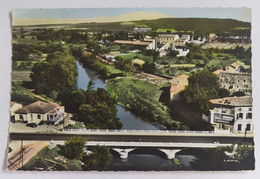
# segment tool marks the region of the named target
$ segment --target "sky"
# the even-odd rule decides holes
[[[73,8],[67,9],[16,9],[12,12],[14,17],[27,18],[88,18],[104,16],[116,16],[136,11],[150,11],[162,13],[176,17],[183,18],[191,17],[192,18],[196,17],[199,18],[222,18],[226,19],[227,18],[234,19],[242,21],[251,22],[251,8]]]

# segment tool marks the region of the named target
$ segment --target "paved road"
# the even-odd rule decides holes
[[[80,131],[78,132],[56,132],[28,133],[22,133],[16,132],[18,133],[10,132],[10,140],[43,140],[48,141],[55,140],[53,141],[59,140],[64,141],[74,136],[80,136],[85,137],[87,141],[105,141],[126,142],[174,142],[197,143],[210,143],[233,144],[249,144],[254,145],[253,136],[249,136],[245,137],[243,135],[215,134],[217,133],[209,134],[195,134],[165,133],[135,133],[113,132],[99,132],[101,133],[95,132]]]

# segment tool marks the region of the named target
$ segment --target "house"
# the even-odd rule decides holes
[[[156,48],[156,44],[155,39],[149,38],[151,37],[146,37],[146,39],[145,37],[143,41],[146,42],[150,42],[149,46],[148,44],[148,49],[153,50],[157,49]]]
[[[245,65],[244,62],[238,61],[235,62],[226,67],[225,71],[231,73],[242,73],[247,71],[251,68],[250,67],[249,65]]]
[[[135,46],[137,48],[148,49],[152,49],[154,45],[152,44],[155,42],[149,41],[144,41],[136,40],[132,41],[128,40],[116,40],[112,43],[116,44],[120,44],[129,45]]]
[[[178,57],[182,56],[186,56],[189,52],[189,49],[188,49],[184,47],[176,47],[174,50],[178,51],[180,53],[176,56]]]
[[[216,34],[209,34],[207,40],[209,42],[214,42],[216,40],[217,36]]]
[[[151,28],[147,27],[135,27],[133,31],[136,32],[148,32],[152,30]]]
[[[184,87],[188,85],[188,80],[189,76],[184,74],[182,75],[180,75],[175,77],[171,80],[170,81],[171,85],[170,90],[170,100],[174,100],[178,98],[178,94],[186,88]]]
[[[252,93],[252,83],[251,74],[245,73],[234,73],[222,72],[217,75],[219,82],[222,87],[226,89],[230,92],[232,93],[236,92],[241,91],[248,95],[251,95]]]
[[[253,133],[253,129],[252,108],[252,97],[250,96],[245,96],[243,97],[229,97],[217,99],[213,99],[209,100],[211,108],[210,111],[210,122],[214,127],[215,131],[225,131],[235,133]]]
[[[29,60],[36,61],[41,61],[46,60],[47,56],[47,54],[31,54],[28,56]]]
[[[65,113],[65,111],[64,106],[60,106],[59,104],[52,102],[48,102],[38,101],[23,107],[19,109],[14,112],[15,114],[14,121],[15,121],[39,124],[41,122],[46,122],[55,123],[55,122],[63,120]]]
[[[174,42],[181,37],[178,36],[180,35],[174,34],[158,34],[158,37],[156,39],[156,48],[159,48],[157,47],[161,45],[159,44],[167,44],[168,48],[173,48],[174,46]]]
[[[185,39],[180,38],[176,40],[175,39],[174,46],[181,46],[181,47],[185,46],[185,45],[188,41],[189,40]]]
[[[14,122],[15,116],[15,111],[16,111],[21,108],[22,108],[22,104],[16,103],[11,101],[10,104],[10,110],[11,122]]]
[[[181,39],[185,40],[190,41],[191,38],[190,35],[183,34],[181,37]]]
[[[165,56],[166,56],[167,52],[167,51],[163,49],[159,49],[161,50],[158,50],[159,54],[160,57]]]
[[[109,61],[111,62],[115,62],[115,55],[113,54],[104,54],[104,58]]]
[[[197,45],[201,45],[205,43],[206,42],[206,38],[204,37],[199,37],[195,38],[193,36],[190,42],[191,43]]]

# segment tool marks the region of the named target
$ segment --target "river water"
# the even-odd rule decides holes
[[[121,159],[117,157],[113,157],[113,158],[108,168],[110,170],[134,170],[145,171],[149,170],[160,171],[169,171],[176,170],[176,168],[173,163],[173,162],[165,158],[158,156],[150,154],[129,154],[127,159]],[[156,126],[144,121],[138,116],[128,111],[121,106],[117,104],[117,111],[118,109],[117,115],[123,125],[122,129],[149,130],[160,130]],[[77,84],[77,88],[80,89],[86,90],[88,84],[90,80],[93,80],[93,89],[102,88],[106,89],[105,80],[101,79],[97,73],[93,70],[86,68],[84,69],[82,65],[76,60],[78,71]],[[189,167],[189,162],[187,162],[186,157],[188,160],[191,156],[182,155],[176,156],[186,168]]]
[[[140,117],[124,109],[122,106],[118,105],[117,106],[117,111],[118,109],[117,115],[123,125],[122,129],[148,130],[159,130],[157,127],[149,123],[142,120],[141,119]],[[81,64],[77,61],[76,60],[78,70],[77,87],[79,89],[87,90],[86,89],[88,84],[91,79],[93,82],[93,89],[102,88],[106,89],[105,80],[101,79],[97,73],[93,70],[89,69],[84,69]]]

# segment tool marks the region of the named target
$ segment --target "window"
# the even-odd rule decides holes
[[[241,111],[243,109],[239,108],[238,107],[238,111]]]
[[[222,108],[222,113],[226,114],[227,113],[227,109],[226,108]]]
[[[237,115],[237,119],[243,119],[243,113],[238,113]]]
[[[243,81],[246,82],[245,78]]]
[[[248,88],[248,85],[244,85],[244,88]]]
[[[252,108],[249,108],[249,111],[252,111]]]
[[[237,126],[237,131],[241,131],[242,126],[243,125],[239,124]]]
[[[252,113],[247,113],[246,115],[246,119],[252,119]]]
[[[249,131],[251,130],[251,126],[252,125],[248,124],[246,125],[246,129],[244,130]]]
[[[19,115],[19,117],[22,121],[23,119],[23,115]]]
[[[38,114],[37,117],[37,119],[41,119],[41,115]]]

